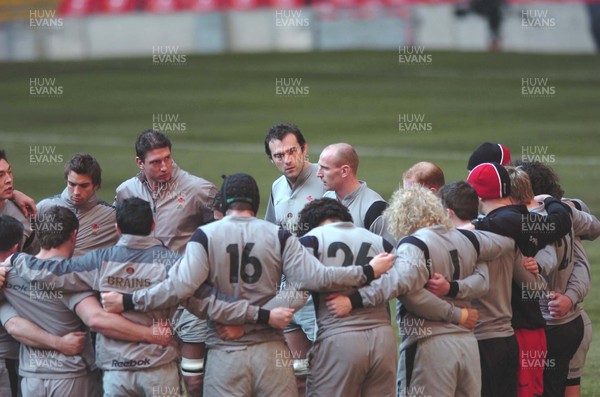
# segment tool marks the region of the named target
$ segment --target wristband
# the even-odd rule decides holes
[[[133,303],[133,295],[131,294],[123,294],[122,297],[122,304],[125,312],[126,311],[135,311],[135,307]]]
[[[347,297],[349,298],[351,303],[352,309],[356,309],[361,308],[363,307],[363,303],[362,298],[359,292],[357,291],[356,291],[351,294]]]
[[[450,284],[449,292],[445,295],[453,298],[456,297],[459,291],[459,285],[457,281],[452,281],[448,284]]]
[[[373,268],[371,265],[367,265],[363,266],[363,271],[367,279],[366,283],[369,283],[375,279],[375,276]]]
[[[468,313],[468,309],[464,308],[461,308],[461,319],[460,317],[459,325],[463,325],[467,321],[469,312]]]
[[[258,311],[257,323],[260,324],[267,324],[269,323],[270,313],[270,312],[271,311],[260,308]]]

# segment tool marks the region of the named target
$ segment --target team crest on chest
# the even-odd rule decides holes
[[[92,234],[94,235],[98,235],[100,231],[100,226],[96,223],[95,222],[92,226]]]
[[[183,193],[180,193],[177,198],[177,209],[181,209],[184,205],[186,201],[185,197],[184,197]]]

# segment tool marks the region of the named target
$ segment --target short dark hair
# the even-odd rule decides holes
[[[66,207],[60,206],[52,206],[36,216],[33,226],[39,240],[41,248],[46,250],[58,247],[67,241],[72,233],[79,228],[79,222],[76,216],[71,210]]]
[[[547,194],[561,200],[565,192],[559,184],[559,177],[551,167],[538,161],[519,161],[514,162],[514,165],[520,167],[528,174],[534,195]]]
[[[272,155],[269,144],[272,140],[281,140],[285,138],[288,134],[293,134],[296,138],[301,148],[304,149],[306,142],[304,137],[300,130],[296,125],[289,123],[282,123],[274,125],[270,128],[264,142],[266,155],[271,159]]]
[[[337,200],[330,198],[320,198],[312,201],[306,204],[299,214],[298,229],[297,235],[300,237],[317,227],[323,222],[329,219],[338,219],[344,222],[353,222],[352,217],[347,207],[346,207]]]
[[[133,197],[124,200],[116,207],[116,216],[117,224],[123,234],[146,236],[150,234],[152,230],[153,218],[153,214],[150,203],[137,197]]]
[[[6,152],[4,150],[0,150],[0,160],[4,160],[8,162],[7,155],[6,157]]]
[[[94,186],[100,186],[101,182],[101,173],[102,171],[100,166],[96,159],[90,155],[85,153],[78,153],[73,156],[65,166],[64,171],[64,176],[67,180],[68,175],[71,171],[81,175],[86,175],[90,177]]]
[[[168,147],[170,150],[172,146],[170,141],[168,137],[161,132],[149,129],[142,132],[136,141],[135,146],[136,156],[144,161],[147,153],[155,149]]]
[[[221,194],[221,190],[218,190],[215,196],[210,209],[215,210],[224,213],[223,202]]]
[[[20,244],[22,240],[23,236],[24,228],[23,224],[16,219],[10,216],[6,215],[0,215],[0,252],[8,251],[11,248],[16,244]],[[4,151],[0,151],[0,159],[2,158],[1,155]]]
[[[477,193],[471,184],[470,184],[465,181],[457,181],[444,185],[439,192],[441,201],[445,208],[453,210],[458,218],[466,221],[476,219],[478,215],[479,200]]]

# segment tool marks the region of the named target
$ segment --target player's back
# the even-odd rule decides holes
[[[346,266],[360,266],[367,265],[374,256],[380,253],[393,251],[393,246],[378,235],[356,226],[350,222],[337,222],[315,228],[302,237],[300,241],[307,248],[325,265],[337,267]],[[317,313],[317,320],[319,328],[317,338],[320,339],[344,332],[368,329],[379,326],[390,325],[390,316],[387,303],[376,306],[357,309],[353,310],[348,316],[337,318],[330,314],[326,306],[325,296],[329,293],[312,293]],[[337,292],[348,295],[357,289],[351,288]]]
[[[203,226],[196,231],[193,240],[198,241],[206,253],[209,264],[209,271],[207,282],[215,287],[218,293],[240,299],[247,299],[251,304],[262,306],[275,296],[281,279],[283,263],[282,258],[285,241],[291,234],[271,223],[253,217],[235,216],[227,216],[219,221]],[[250,332],[236,341],[223,341],[218,338],[212,324],[209,323],[209,337],[206,343],[210,346],[239,346],[263,342],[268,340],[283,339],[281,331],[265,326],[257,326],[255,332]]]
[[[55,288],[54,284],[42,282],[27,282],[14,272],[9,272],[3,291],[7,299],[19,315],[33,322],[53,335],[64,335],[70,332],[81,331],[84,324],[74,312],[76,306],[79,302],[92,294],[91,292],[68,294]],[[84,375],[96,369],[90,335],[87,333],[83,351],[79,355],[66,356],[55,350],[39,349],[22,344],[20,351],[20,374],[26,377],[52,377],[52,374],[60,374],[61,377],[70,378]]]
[[[449,229],[439,225],[418,230],[412,235],[424,241],[428,247],[431,260],[432,271],[442,274],[446,279],[451,281],[462,279],[471,275],[475,268],[478,257],[478,253],[475,247],[468,237],[455,228]]]
[[[473,274],[475,270],[478,257],[477,249],[467,236],[455,228],[449,229],[442,225],[436,225],[417,230],[412,236],[423,242],[427,248],[429,260],[421,248],[402,239],[397,249],[401,273],[410,274],[419,273],[418,284],[423,286],[434,273],[442,274],[449,281],[461,280]],[[470,332],[465,328],[449,323],[425,319],[407,310],[397,300],[397,316],[400,333],[403,339],[401,347],[403,349],[411,345],[420,339],[435,335],[462,333]],[[460,307],[470,307],[470,299],[460,299],[445,297],[441,298]],[[425,257],[425,261],[421,260]]]

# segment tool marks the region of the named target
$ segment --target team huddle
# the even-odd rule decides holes
[[[359,159],[355,149],[347,143],[335,143],[322,150],[317,164],[308,162],[308,145],[297,126],[281,123],[270,128],[264,142],[266,155],[282,174],[272,185],[264,220],[256,218],[261,198],[255,178],[243,173],[224,176],[221,188],[176,166],[168,137],[158,131],[144,131],[134,143],[139,173],[117,187],[113,206],[96,198],[101,184],[101,167],[91,154],[76,154],[64,167],[65,191],[37,203],[15,188],[6,152],[0,151],[0,367],[0,396],[55,396],[313,396],[340,397],[541,396],[572,397],[580,395],[580,377],[591,339],[591,322],[581,306],[591,284],[590,266],[581,241],[599,237],[600,222],[580,199],[566,199],[553,170],[541,162],[511,162],[509,150],[501,144],[483,143],[468,159],[466,180],[446,183],[442,168],[425,160],[409,168],[388,203],[357,176]],[[401,343],[398,349],[390,312],[389,301],[394,300]]]

